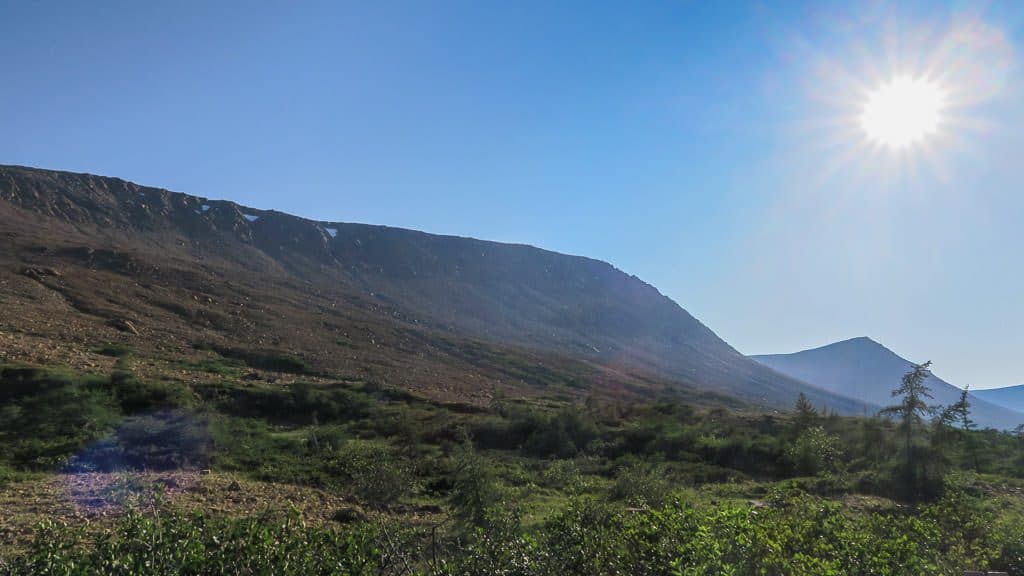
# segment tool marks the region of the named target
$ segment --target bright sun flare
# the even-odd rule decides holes
[[[935,133],[942,120],[942,113],[945,106],[945,95],[941,87],[927,80],[908,76],[899,76],[870,93],[862,111],[861,125],[870,140],[891,149],[901,149],[912,145]]]

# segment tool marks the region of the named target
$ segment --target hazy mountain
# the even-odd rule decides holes
[[[869,338],[861,337],[791,354],[764,355],[752,356],[755,360],[778,371],[840,394],[844,394],[875,405],[889,405],[894,403],[890,393],[899,385],[902,375],[909,371],[914,364]],[[999,406],[971,392],[972,417],[979,426],[1008,429],[1024,422],[1024,414]],[[962,390],[933,375],[927,383],[934,397],[933,404],[949,405],[957,401]]]
[[[534,248],[369,225],[318,221],[133,184],[119,179],[17,167],[0,167],[0,252],[6,276],[0,287],[0,305],[8,329],[79,341],[102,338],[126,321],[148,342],[219,340],[235,345],[288,348],[327,371],[362,370],[415,390],[470,395],[512,383],[629,390],[667,386],[727,393],[764,406],[791,406],[798,392],[842,412],[861,412],[862,404],[791,378],[744,357],[657,289],[603,262]],[[48,329],[33,328],[31,314],[39,314]],[[57,322],[74,334],[56,332]]]
[[[973,391],[972,395],[994,404],[1020,412],[1024,412],[1024,385],[1018,385],[999,388]]]

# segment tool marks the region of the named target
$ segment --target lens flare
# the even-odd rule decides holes
[[[908,76],[898,76],[869,94],[860,118],[862,128],[871,141],[891,149],[902,149],[919,142],[937,132],[942,120],[942,114],[946,104],[945,91],[938,85],[925,79]]]

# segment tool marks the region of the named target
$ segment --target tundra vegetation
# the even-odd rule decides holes
[[[431,402],[375,382],[314,375],[287,358],[273,358],[273,367],[293,376],[285,381],[244,367],[259,362],[240,352],[208,350],[209,358],[189,368],[219,375],[216,384],[191,385],[175,380],[144,381],[133,376],[131,350],[109,347],[118,364],[112,374],[89,375],[25,366],[5,366],[0,373],[0,493],[25,495],[47,478],[113,474],[120,479],[104,493],[119,506],[104,516],[22,514],[32,528],[7,534],[0,548],[0,574],[419,574],[428,575],[709,574],[846,575],[961,574],[966,568],[1024,572],[1024,440],[1018,433],[975,429],[967,396],[954,406],[929,406],[925,364],[894,384],[894,404],[875,415],[843,418],[800,397],[790,413],[694,406],[673,395],[628,403],[594,397],[580,403],[494,395],[489,407]],[[277,494],[303,494],[287,505],[256,501],[243,510],[225,505],[250,486],[269,486]],[[173,492],[175,473],[215,479]],[[189,507],[186,502],[200,492],[206,505]]]

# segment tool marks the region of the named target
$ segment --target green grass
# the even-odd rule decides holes
[[[219,358],[206,358],[198,360],[192,360],[178,361],[171,363],[171,367],[188,371],[195,371],[223,376],[235,379],[240,377],[245,367],[244,363],[234,360]]]

